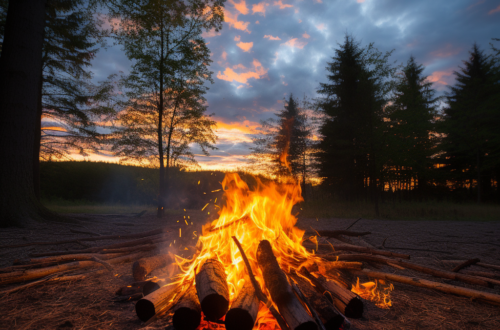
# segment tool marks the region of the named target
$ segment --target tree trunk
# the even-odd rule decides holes
[[[477,202],[478,204],[481,203],[481,178],[480,161],[480,153],[478,149],[477,151]]]
[[[0,108],[2,112],[2,120],[0,120],[0,152],[2,156],[0,171],[0,228],[15,225],[20,226],[28,224],[30,220],[40,219],[41,207],[35,196],[33,181],[33,144],[35,137],[37,114],[37,104],[41,71],[41,66],[45,8],[46,0],[17,0],[9,3],[4,39],[0,61]]]
[[[41,138],[41,134],[42,108],[42,99],[43,77],[43,71],[40,75],[39,86],[39,94],[37,103],[37,107],[36,124],[34,137],[33,154],[33,179],[34,191],[36,199],[40,202],[40,158]]]
[[[165,202],[165,192],[164,164],[163,145],[163,113],[164,109],[163,88],[163,60],[164,46],[163,35],[164,33],[162,24],[160,25],[161,43],[161,50],[159,74],[159,84],[160,88],[159,93],[159,98],[158,115],[159,115],[157,132],[158,136],[158,147],[160,167],[159,184],[158,206],[157,215],[158,218],[162,218],[164,214]]]

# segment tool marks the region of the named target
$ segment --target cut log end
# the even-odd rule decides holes
[[[355,318],[360,318],[363,316],[364,306],[362,300],[358,297],[355,298],[350,300],[345,307],[345,315],[346,317]]]
[[[243,309],[235,308],[237,309],[232,309],[227,312],[225,319],[225,323],[226,329],[231,330],[238,330],[236,329],[245,330],[252,330],[254,325],[254,320],[248,311]]]
[[[141,321],[145,322],[155,315],[156,311],[154,303],[148,300],[144,299],[140,299],[135,305],[136,313],[138,317]]]
[[[195,277],[197,294],[200,302],[202,310],[206,317],[210,321],[216,321],[225,315],[228,310],[229,304],[229,292],[224,267],[218,260],[212,259],[208,259],[203,265]]]
[[[203,299],[201,303],[201,307],[208,320],[214,321],[218,320],[224,316],[228,310],[229,305],[229,301],[221,295],[215,293],[207,296]]]
[[[198,327],[201,322],[201,314],[194,310],[186,307],[182,307],[177,309],[172,319],[173,325],[175,329],[182,330],[194,330]]]
[[[139,281],[144,280],[149,273],[156,269],[164,267],[174,261],[171,255],[159,255],[154,257],[143,258],[135,262],[132,267],[132,271],[134,280]]]
[[[252,330],[257,317],[259,306],[259,302],[252,284],[249,278],[246,276],[244,285],[238,294],[237,298],[231,303],[231,309],[227,313],[225,319],[226,330]]]

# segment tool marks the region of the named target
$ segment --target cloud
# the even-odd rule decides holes
[[[452,44],[448,43],[443,47],[430,53],[431,56],[445,58],[453,56],[459,54],[461,50],[461,48],[454,48]]]
[[[223,51],[221,57],[225,60],[227,60],[227,52],[225,51]]]
[[[243,15],[244,15],[248,14],[249,10],[246,5],[246,4],[245,0],[240,1],[242,2],[236,3],[232,0],[229,0],[229,1],[235,8],[235,9]]]
[[[499,6],[493,9],[488,12],[488,15],[491,15],[495,13],[500,12],[500,4]]]
[[[325,30],[326,28],[325,24],[323,23],[316,25],[316,28],[319,30]]]
[[[364,0],[357,0],[357,3],[363,3],[366,1]]]
[[[263,2],[259,2],[261,3],[255,4],[252,7],[252,14],[258,13],[259,14],[265,16],[266,8],[270,4]]]
[[[288,4],[284,4],[283,5],[282,0],[278,0],[280,1],[274,1],[274,3],[272,3],[276,6],[279,6],[279,9],[284,9],[293,7],[293,5]]]
[[[221,32],[216,32],[215,29],[212,29],[208,31],[203,31],[201,35],[204,38],[208,38],[218,36],[222,35],[221,34]]]
[[[218,117],[214,119],[217,123],[217,132],[223,130],[227,133],[233,131],[233,132],[237,131],[239,133],[252,134],[256,134],[260,133],[255,129],[262,127],[258,122],[253,122],[248,120],[238,121],[228,121],[226,118]],[[251,139],[245,141],[248,142],[252,142]]]
[[[252,78],[255,79],[260,79],[267,75],[268,69],[265,69],[262,65],[258,60],[254,59],[252,63],[254,69],[248,69],[244,67],[245,72],[237,73],[232,68],[227,67],[222,74],[219,70],[216,78],[223,80],[231,82],[235,81],[239,83],[248,85],[248,80]]]
[[[231,27],[235,28],[235,29],[244,31],[248,33],[252,33],[251,32],[248,28],[249,22],[238,21],[238,13],[232,14],[229,10],[225,9],[224,10],[224,21]]]
[[[246,52],[248,52],[253,46],[253,42],[239,42],[237,45],[239,48]]]
[[[322,0],[316,0],[317,3],[322,3]]]
[[[306,44],[307,46],[307,42],[298,40],[298,38],[294,38],[292,39],[291,39],[286,42],[281,44],[282,45],[284,45],[293,48],[303,49]]]
[[[274,37],[271,35],[265,35],[264,38],[266,38],[270,40],[282,40],[278,37]]]
[[[311,36],[306,33],[305,33],[301,36],[306,39],[311,38],[309,37]]]
[[[241,37],[242,36],[238,35],[234,37],[234,41],[240,41],[241,39]]]
[[[454,70],[452,69],[447,69],[449,70],[439,71],[435,71],[426,79],[430,82],[437,83],[443,85],[448,85],[451,79],[452,80],[453,79],[452,75]]]
[[[260,24],[260,22],[258,20],[254,23],[256,24]]]

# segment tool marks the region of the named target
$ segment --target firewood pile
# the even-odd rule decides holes
[[[71,251],[60,251],[34,254],[30,259],[16,261],[15,265],[0,269],[0,285],[30,282],[1,292],[7,294],[43,283],[82,280],[87,275],[74,273],[89,268],[103,272],[120,263],[133,262],[131,272],[135,282],[116,290],[115,302],[136,300],[135,311],[138,318],[146,324],[150,324],[161,318],[171,317],[174,328],[178,330],[191,330],[209,328],[217,328],[251,330],[263,316],[274,319],[281,329],[350,329],[350,320],[363,317],[366,305],[374,303],[385,308],[390,307],[390,294],[381,290],[376,291],[359,284],[359,277],[368,278],[389,287],[391,283],[402,283],[466,297],[491,304],[500,305],[500,296],[478,288],[500,286],[499,276],[500,266],[483,263],[478,259],[444,261],[451,270],[434,268],[411,262],[409,255],[373,247],[363,239],[370,232],[334,231],[315,231],[312,236],[304,235],[303,246],[316,252],[314,262],[302,262],[300,267],[284,267],[278,262],[271,240],[261,240],[254,254],[258,267],[252,268],[244,248],[235,236],[231,237],[241,255],[245,268],[244,284],[236,296],[231,297],[224,264],[216,258],[207,258],[191,277],[186,276],[185,270],[173,254],[166,254],[158,245],[171,239],[166,230],[159,229],[138,234],[93,237],[86,240],[113,239],[132,239],[119,243]],[[411,270],[443,279],[456,281],[469,285],[467,287],[442,283],[412,276],[399,275],[372,269],[387,266],[400,270]],[[151,276],[151,272],[174,266],[176,275],[160,279]],[[23,244],[56,245],[66,241],[29,243]],[[488,271],[475,271],[467,269],[473,265],[488,269]],[[199,247],[194,253],[193,259],[200,255]],[[1,246],[1,248],[16,247],[21,245]]]

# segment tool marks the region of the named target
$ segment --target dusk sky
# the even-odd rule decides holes
[[[434,88],[442,95],[454,81],[453,71],[466,59],[474,41],[489,54],[492,38],[500,38],[500,0],[412,0],[315,0],[241,1],[227,0],[225,11],[225,22],[221,31],[203,34],[211,51],[213,77],[215,81],[206,96],[209,106],[207,113],[213,113],[218,124],[217,133],[219,137],[216,150],[212,152],[210,157],[196,156],[203,169],[223,168],[227,170],[245,166],[252,142],[251,137],[258,132],[261,120],[270,118],[278,110],[283,108],[283,98],[293,93],[297,97],[316,98],[319,82],[326,82],[326,65],[347,33],[353,35],[362,47],[371,42],[382,52],[394,50],[391,61],[399,64],[407,61],[411,54],[426,67],[424,72],[434,84]],[[93,63],[94,81],[101,81],[111,74],[121,71],[127,74],[131,65],[118,45],[99,52]],[[118,161],[115,157],[92,155],[89,160]],[[82,156],[75,156],[75,160],[82,160]]]

